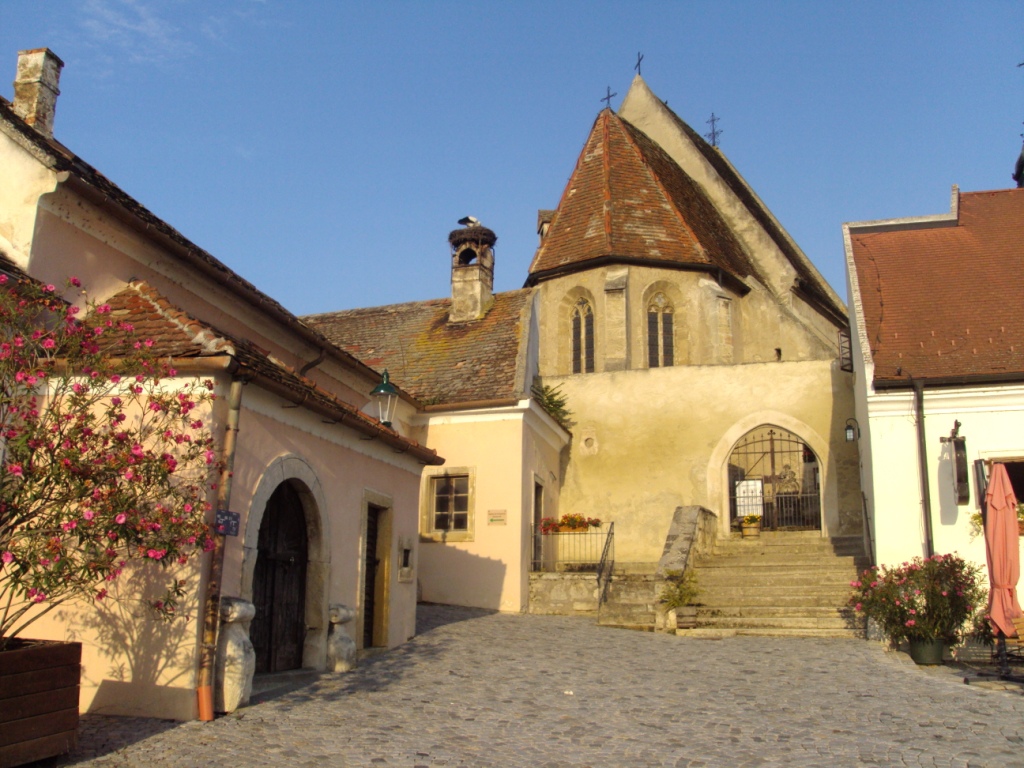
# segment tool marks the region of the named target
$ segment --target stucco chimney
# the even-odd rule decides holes
[[[448,322],[457,323],[482,319],[493,304],[493,281],[494,259],[493,247],[497,239],[493,231],[480,225],[471,216],[459,222],[470,222],[463,228],[452,231],[448,238],[452,251],[452,302]]]
[[[19,51],[16,78],[14,82],[14,97],[13,108],[16,114],[47,137],[52,137],[56,102],[60,92],[58,87],[60,72],[64,64],[48,47]]]

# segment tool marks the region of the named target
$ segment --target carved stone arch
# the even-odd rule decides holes
[[[303,668],[324,669],[326,664],[328,626],[328,596],[330,565],[330,537],[327,501],[322,486],[313,469],[303,458],[294,454],[286,454],[278,457],[268,466],[260,478],[250,504],[244,533],[241,587],[241,598],[251,602],[253,598],[253,580],[258,550],[259,534],[267,504],[275,490],[283,483],[288,483],[297,493],[301,501],[306,524],[308,544],[308,558],[306,576],[305,607],[306,633],[303,648]]]
[[[582,301],[589,305],[592,319],[592,340],[594,371],[600,370],[598,361],[602,358],[599,352],[598,311],[598,306],[594,296],[590,291],[580,285],[567,290],[559,304],[558,315],[558,368],[560,373],[568,374],[573,373],[573,316]]]
[[[710,506],[719,516],[719,535],[729,534],[729,458],[733,448],[744,435],[762,425],[776,425],[798,436],[814,453],[818,461],[820,476],[822,509],[821,522],[822,535],[827,536],[830,529],[839,530],[839,509],[836,464],[828,441],[809,425],[789,414],[767,409],[754,412],[738,420],[722,435],[710,455],[707,467],[708,499]]]

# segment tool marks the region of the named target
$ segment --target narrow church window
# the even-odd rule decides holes
[[[594,371],[594,318],[590,304],[586,299],[580,298],[574,306],[572,312],[572,373],[579,373],[584,372],[589,373]]]
[[[672,306],[663,293],[657,293],[651,300],[648,306],[648,366],[652,368],[674,366],[674,337],[673,314]]]
[[[464,531],[468,530],[469,490],[469,479],[467,475],[438,476],[432,479],[434,504],[433,527],[434,531]]]

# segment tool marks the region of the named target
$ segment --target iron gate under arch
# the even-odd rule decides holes
[[[813,451],[796,435],[777,426],[763,425],[747,433],[734,446],[729,459],[730,522],[735,524],[742,517],[753,514],[761,517],[762,529],[821,530],[820,482],[819,463]]]

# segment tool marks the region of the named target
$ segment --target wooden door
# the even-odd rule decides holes
[[[268,502],[260,528],[253,586],[253,602],[256,608],[256,614],[251,624],[250,635],[256,654],[256,672],[274,672],[301,668],[303,645],[305,637],[305,589],[308,548],[305,518],[301,501],[295,489],[285,482],[276,489]]]
[[[364,555],[364,570],[365,574],[363,602],[363,648],[369,648],[374,646],[374,630],[377,623],[377,585],[380,562],[378,552],[379,527],[383,510],[372,505],[368,507],[365,550]]]

